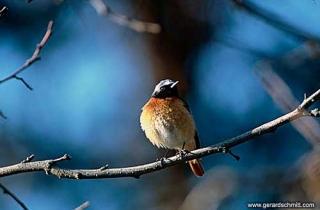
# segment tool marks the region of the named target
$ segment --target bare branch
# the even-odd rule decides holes
[[[320,41],[319,40],[319,38],[305,31],[304,31],[293,25],[288,24],[288,22],[286,22],[282,19],[277,17],[277,15],[263,8],[251,3],[248,1],[244,2],[243,0],[230,0],[233,2],[242,9],[243,9],[250,14],[257,17],[275,27],[283,31],[284,32],[288,33],[303,41],[307,39]]]
[[[14,78],[21,81],[29,90],[33,90],[33,88],[21,77],[19,77],[15,75],[12,77]]]
[[[7,118],[0,109],[0,118],[7,119]]]
[[[34,158],[35,157],[33,153],[32,155],[28,156],[25,160],[21,161],[21,163],[31,162]]]
[[[218,153],[228,153],[232,155],[237,159],[239,157],[230,152],[231,148],[262,135],[267,133],[274,132],[279,127],[289,122],[304,116],[315,116],[312,114],[306,114],[309,107],[315,103],[320,97],[320,89],[308,97],[305,98],[301,104],[294,110],[289,113],[240,135],[217,144],[207,147],[195,150],[182,155],[179,154],[175,156],[151,163],[143,165],[123,168],[109,168],[106,166],[101,167],[98,169],[66,169],[60,168],[55,164],[62,161],[71,159],[70,156],[66,155],[56,159],[31,162],[24,162],[9,166],[0,168],[0,177],[3,177],[22,173],[38,171],[44,171],[48,174],[54,175],[60,178],[77,179],[92,179],[105,178],[128,177],[138,178],[142,175],[161,170],[165,168],[197,158],[203,157]]]
[[[268,61],[259,61],[255,66],[254,71],[258,77],[262,82],[265,89],[269,94],[276,104],[279,106],[283,113],[286,113],[292,110],[299,105],[299,101],[295,98],[292,92],[289,87],[273,69],[272,64]],[[315,119],[309,119],[307,120],[301,120],[292,122],[293,127],[310,143],[313,145],[318,145],[320,138],[320,126],[319,122]],[[306,115],[312,115],[317,118],[319,112],[315,109],[316,110],[306,111],[305,112]],[[304,95],[304,99],[307,99],[306,95]],[[310,103],[305,100],[304,103]],[[304,106],[303,104],[299,106]]]
[[[8,7],[4,6],[0,11],[0,19],[4,13],[5,14],[8,10]]]
[[[36,45],[36,48],[31,58],[29,59],[18,69],[17,70],[6,77],[0,80],[0,84],[5,82],[14,78],[21,81],[29,90],[32,90],[31,86],[22,78],[17,76],[19,74],[30,66],[35,62],[40,59],[39,55],[40,55],[41,50],[44,46],[52,33],[53,21],[49,21],[49,22],[46,33],[45,34],[40,43]]]
[[[91,204],[89,203],[91,202],[87,201],[85,202],[73,210],[82,210],[86,208]]]
[[[3,192],[3,193],[7,194],[15,200],[22,208],[22,209],[27,210],[28,210],[28,209],[22,201],[7,188],[1,183],[0,184],[0,188],[2,188]]]
[[[320,112],[318,108],[311,110],[310,112],[313,117],[320,117]]]
[[[144,32],[157,34],[161,32],[161,28],[159,24],[141,21],[133,19],[115,12],[111,10],[111,8],[104,4],[105,3],[101,0],[89,0],[89,2],[99,15],[109,16],[112,21],[118,24],[129,28],[138,32]]]

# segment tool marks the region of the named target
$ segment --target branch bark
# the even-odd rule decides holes
[[[305,116],[319,117],[319,109],[308,110],[316,101],[320,99],[320,88],[308,98],[305,97],[302,103],[294,110],[289,113],[240,135],[217,144],[208,147],[202,148],[183,154],[179,154],[175,156],[144,165],[122,168],[111,168],[109,169],[107,165],[97,169],[64,169],[57,166],[57,163],[72,159],[68,154],[56,159],[37,161],[31,162],[34,156],[32,155],[20,163],[13,165],[0,168],[0,177],[4,177],[16,174],[38,171],[44,171],[48,174],[54,175],[60,178],[77,179],[90,179],[107,178],[130,177],[138,178],[142,175],[161,170],[193,159],[207,156],[218,153],[228,153],[235,157],[237,157],[229,150],[232,148],[247,141],[267,133],[274,132],[279,127],[289,122]]]
[[[90,204],[90,203],[91,202],[87,201],[85,202],[73,210],[83,210],[87,208]]]
[[[47,30],[41,41],[41,42],[36,45],[36,48],[31,58],[26,61],[21,67],[9,75],[4,78],[0,80],[0,84],[5,82],[14,78],[21,81],[29,90],[33,90],[32,87],[22,78],[17,76],[35,62],[40,59],[39,55],[40,55],[41,50],[44,46],[52,33],[53,21],[49,21],[48,25]]]

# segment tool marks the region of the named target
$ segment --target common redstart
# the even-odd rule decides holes
[[[191,151],[200,148],[200,144],[194,121],[190,112],[188,105],[178,95],[177,85],[179,81],[175,81],[168,79],[166,79],[157,84],[151,96],[151,99],[143,106],[140,121],[141,127],[152,144],[162,148],[173,149],[179,151]],[[204,176],[204,170],[199,160],[195,159],[188,162],[194,174],[199,177]]]

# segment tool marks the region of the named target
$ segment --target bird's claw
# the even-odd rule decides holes
[[[156,161],[161,161],[161,162],[167,159],[166,157],[160,157],[162,158],[157,158]]]
[[[188,152],[188,151],[184,149],[176,153],[176,155],[180,155],[181,160]]]

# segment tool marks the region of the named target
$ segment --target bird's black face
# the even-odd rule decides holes
[[[164,80],[163,80],[157,84],[155,88],[153,94],[152,92],[152,97],[157,98],[177,97],[178,97],[178,93],[176,85],[177,85],[179,81],[175,81],[168,79]]]

